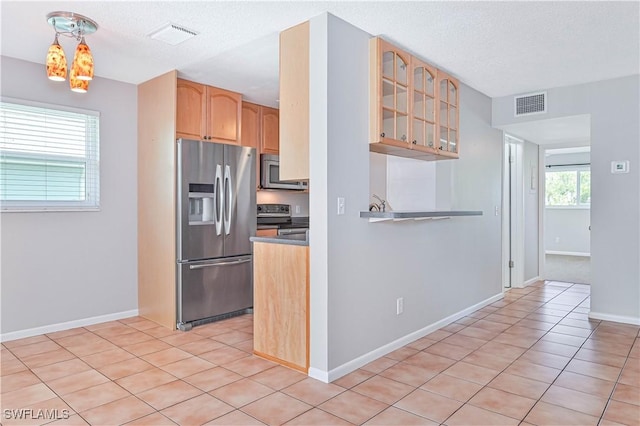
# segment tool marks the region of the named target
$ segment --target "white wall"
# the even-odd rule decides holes
[[[136,183],[137,103],[136,86],[100,78],[93,81],[87,94],[77,94],[70,91],[67,83],[54,83],[47,79],[43,65],[2,57],[1,68],[1,92],[2,96],[100,111],[101,210],[97,212],[5,213],[0,214],[1,228],[1,333],[3,334],[70,321],[123,312],[137,309],[137,222]]]
[[[640,323],[640,143],[640,129],[637,122],[640,112],[640,76],[637,75],[600,82],[552,89],[547,90],[548,113],[544,116],[513,117],[513,96],[493,98],[493,125],[499,126],[527,121],[585,114],[591,114],[591,187],[592,193],[591,216],[591,269],[592,273],[591,296],[591,316]],[[631,171],[627,174],[610,174],[611,161],[629,160]]]
[[[524,177],[523,181],[524,185],[523,193],[524,203],[524,281],[526,282],[539,277],[539,217],[538,182],[539,158],[538,145],[525,140],[523,148],[523,169]]]
[[[315,188],[310,194],[311,216],[311,367],[319,371],[345,371],[340,368],[366,354],[468,307],[500,294],[501,218],[493,215],[493,208],[501,201],[501,133],[490,126],[491,100],[468,86],[461,86],[461,160],[446,161],[437,171],[438,187],[447,186],[452,209],[483,210],[485,216],[456,218],[450,220],[391,223],[370,223],[358,215],[369,206],[370,160],[368,145],[369,113],[369,75],[368,34],[333,16],[324,15],[312,23],[312,108],[320,108],[319,115],[311,115],[311,179]],[[336,215],[336,197],[346,197],[345,215]],[[396,317],[396,300],[399,296],[404,298],[404,314]],[[324,23],[328,26],[325,33],[314,34],[314,25]],[[326,35],[328,48],[314,38]],[[326,51],[326,62],[321,64]]]
[[[545,251],[560,254],[581,254],[588,255],[590,252],[590,233],[589,229],[590,221],[590,209],[586,208],[545,208],[544,234],[545,236]]]

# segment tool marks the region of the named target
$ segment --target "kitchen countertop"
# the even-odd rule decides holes
[[[309,232],[308,230],[303,234],[291,234],[278,236],[268,237],[259,237],[255,236],[250,238],[250,242],[259,242],[277,244],[284,244],[304,246],[309,246]]]

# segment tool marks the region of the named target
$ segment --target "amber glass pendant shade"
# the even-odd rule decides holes
[[[76,77],[78,79],[87,81],[93,79],[94,71],[93,57],[90,50],[83,37],[82,38],[76,49],[74,59],[72,66],[72,72]]]
[[[66,56],[58,41],[57,33],[54,40],[48,51],[46,59],[46,65],[47,75],[50,80],[57,81],[62,81],[66,80],[67,68]]]
[[[89,85],[89,80],[82,80],[77,78],[74,71],[75,69],[72,67],[70,74],[70,88],[73,92],[80,93],[87,93]]]

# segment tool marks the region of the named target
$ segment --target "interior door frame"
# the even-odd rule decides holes
[[[502,283],[504,288],[520,288],[524,286],[524,176],[523,159],[524,141],[504,132],[503,153],[503,187],[502,208],[503,212],[502,219]],[[510,267],[510,261],[513,261],[513,267]]]

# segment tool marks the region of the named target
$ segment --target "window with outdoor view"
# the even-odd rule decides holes
[[[591,199],[590,171],[588,168],[576,169],[569,169],[565,167],[557,168],[560,170],[550,170],[546,172],[545,180],[546,206],[551,207],[579,207],[577,206],[589,207]]]
[[[3,99],[0,103],[0,207],[4,211],[82,210],[97,210],[99,206],[99,114],[96,112]]]

